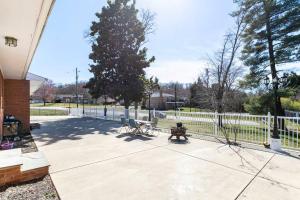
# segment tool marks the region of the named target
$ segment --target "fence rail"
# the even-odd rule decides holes
[[[285,110],[285,115],[288,117],[294,117],[299,118],[300,116],[300,112],[294,111]]]
[[[231,141],[252,143],[261,145],[265,143],[270,143],[270,139],[273,129],[274,117],[269,114],[267,115],[255,115],[232,113],[224,113],[200,112],[163,111],[151,110],[151,118],[158,118],[158,128],[169,130],[171,127],[176,126],[176,122],[182,122],[187,129],[189,133],[230,139]],[[279,116],[277,120],[279,133],[282,140],[282,145],[284,148],[300,150],[300,117],[283,117]],[[116,121],[120,121],[121,117],[125,117],[125,109],[121,108],[108,108],[106,117],[104,114],[104,109],[97,107],[85,107],[84,113],[82,109],[72,109],[71,114],[76,115],[92,117]],[[148,110],[141,110],[129,109],[128,114],[129,118],[144,120],[148,120],[149,113]]]

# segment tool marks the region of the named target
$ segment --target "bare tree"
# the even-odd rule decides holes
[[[32,96],[43,100],[44,106],[46,106],[46,103],[49,102],[53,101],[55,94],[55,87],[54,83],[50,80],[46,80],[42,85]]]
[[[152,12],[148,9],[142,9],[140,14],[141,22],[142,22],[144,26],[146,39],[144,39],[146,40],[142,43],[145,44],[149,42],[148,36],[154,33],[155,31],[155,18],[156,14]]]
[[[241,34],[243,33],[245,26],[243,23],[244,18],[244,14],[240,12],[240,14],[236,19],[236,26],[234,30],[225,35],[223,45],[220,51],[216,52],[213,57],[209,57],[209,61],[210,65],[209,70],[212,80],[212,86],[215,108],[218,113],[223,113],[223,99],[227,89],[228,91],[239,76],[240,76],[242,71],[241,66],[238,66],[235,61],[236,57],[237,57],[238,51],[241,45]]]
[[[145,28],[145,31],[146,35],[149,35],[154,33],[155,31],[155,17],[156,15],[148,9],[142,9],[141,12],[141,20]]]
[[[205,71],[205,73],[201,74],[201,79],[202,79],[204,84],[206,88],[209,88],[210,84],[210,72],[208,68],[206,68]]]

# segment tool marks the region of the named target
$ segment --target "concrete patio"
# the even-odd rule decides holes
[[[168,142],[166,134],[160,133],[158,137],[132,136],[128,134],[118,135],[120,125],[115,122],[98,120],[86,118],[51,117],[32,118],[32,122],[42,122],[42,129],[32,131],[39,150],[44,152],[51,165],[50,170],[51,176],[60,196],[64,200],[87,199],[132,199],[136,200],[165,199],[216,199],[220,200],[233,199],[270,199],[275,200],[300,199],[300,159],[294,157],[238,147],[230,147],[224,144],[194,139],[190,139],[189,143],[180,143]]]

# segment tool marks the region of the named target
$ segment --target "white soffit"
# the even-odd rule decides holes
[[[5,79],[25,79],[30,65],[42,33],[52,7],[55,0],[0,0],[0,67]],[[5,36],[8,36],[16,38],[18,43],[17,47],[10,47],[5,45]]]

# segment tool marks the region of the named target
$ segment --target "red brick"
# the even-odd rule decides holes
[[[28,80],[15,80],[5,79],[4,82],[4,114],[9,114],[14,116],[22,122],[24,127],[26,131],[29,131],[30,121],[30,106],[29,101],[30,103],[30,84]]]

